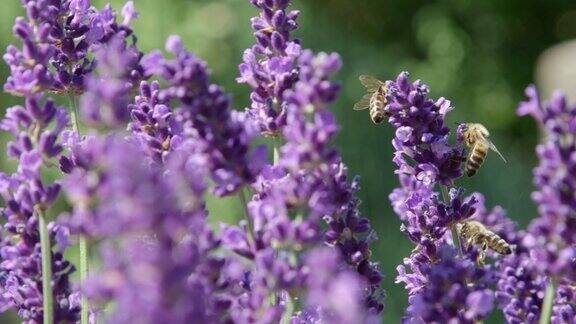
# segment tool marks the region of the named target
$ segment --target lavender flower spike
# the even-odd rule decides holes
[[[88,55],[95,47],[106,43],[115,36],[125,39],[132,36],[132,31],[128,24],[138,16],[130,0],[123,10],[124,22],[119,25],[116,21],[115,13],[109,5],[99,12],[91,5],[89,0],[63,1],[30,0],[23,2],[26,12],[26,18],[18,17],[13,28],[14,35],[23,41],[22,49],[12,45],[8,46],[4,59],[10,67],[11,73],[4,86],[4,90],[13,94],[23,96],[45,91],[51,91],[61,94],[76,95],[84,92],[85,77],[91,73],[95,65],[95,61]]]
[[[130,91],[143,78],[143,71],[140,62],[141,55],[135,46],[126,44],[125,40],[121,37],[115,36],[106,44],[102,44],[95,49],[95,56],[98,61],[97,74],[90,75],[86,81],[86,93],[81,97],[80,108],[81,115],[88,125],[103,125],[115,127],[122,126],[128,121],[129,115],[128,105]]]
[[[210,162],[211,176],[215,183],[214,193],[219,196],[229,195],[237,191],[240,187],[253,181],[265,162],[266,150],[264,146],[260,146],[251,151],[250,145],[257,132],[253,124],[246,118],[245,114],[231,110],[230,99],[221,87],[209,82],[209,72],[206,64],[191,53],[185,50],[179,37],[171,36],[166,43],[166,49],[173,55],[175,59],[167,59],[157,50],[144,57],[143,64],[147,75],[157,75],[169,83],[168,87],[159,91],[158,97],[160,101],[178,100],[180,105],[174,112],[172,128],[173,134],[181,140],[191,139],[201,146]],[[163,141],[171,141],[167,137]],[[137,116],[135,110],[132,115]]]
[[[5,222],[1,230],[0,255],[0,295],[0,310],[16,309],[21,320],[28,322],[41,322],[45,313],[43,306],[44,298],[42,289],[43,265],[42,258],[48,256],[52,271],[50,281],[52,285],[53,314],[56,321],[62,322],[78,320],[80,308],[78,293],[73,291],[68,276],[76,270],[64,257],[64,252],[68,244],[68,228],[50,223],[48,229],[50,242],[49,251],[42,251],[39,228],[39,212],[49,209],[59,196],[60,186],[59,182],[50,183],[41,175],[46,168],[54,163],[63,150],[60,140],[61,131],[69,124],[68,116],[63,107],[57,107],[52,99],[43,100],[42,95],[34,95],[26,98],[26,106],[16,106],[8,109],[6,116],[0,123],[0,129],[12,133],[15,139],[8,144],[8,152],[10,157],[19,161],[17,172],[11,175],[0,172],[0,195],[4,201],[5,208],[0,208],[0,215],[4,218]]]
[[[250,118],[255,121],[262,133],[269,136],[280,136],[282,127],[286,124],[286,103],[283,93],[292,87],[298,79],[298,67],[295,61],[301,53],[299,42],[292,39],[291,34],[297,27],[298,11],[286,11],[291,1],[281,0],[251,0],[252,4],[260,10],[260,15],[251,20],[257,43],[253,47],[246,50],[243,56],[243,63],[239,65],[240,77],[236,80],[240,83],[246,83],[252,88],[251,99],[252,103],[248,111]]]
[[[531,252],[531,256],[537,261],[536,265],[540,272],[557,279],[564,278],[576,283],[576,162],[574,158],[576,154],[576,107],[568,104],[564,95],[556,92],[550,102],[541,103],[537,91],[533,85],[526,89],[529,100],[520,104],[518,114],[523,115],[530,114],[544,130],[546,136],[543,143],[539,145],[536,150],[541,164],[534,169],[534,181],[538,190],[532,194],[533,200],[538,204],[540,217],[531,222],[528,229],[529,233],[524,242]]]
[[[64,188],[74,201],[83,192],[91,202],[88,215],[74,214],[74,218],[83,217],[84,224],[91,220],[90,233],[102,237],[113,237],[115,240],[107,240],[100,250],[104,262],[102,271],[93,274],[87,285],[86,293],[93,301],[102,303],[115,302],[117,311],[111,313],[107,320],[112,323],[157,322],[186,323],[197,322],[224,323],[233,300],[227,294],[227,287],[232,285],[225,274],[232,261],[215,256],[213,252],[219,247],[220,241],[210,229],[207,223],[203,198],[207,169],[203,159],[184,145],[171,155],[165,166],[150,161],[136,139],[119,134],[111,137],[93,137],[83,151],[76,151],[75,158],[80,161],[92,161],[90,165],[76,168],[64,183]],[[90,179],[99,178],[101,182],[90,188]],[[118,248],[127,253],[117,253]]]

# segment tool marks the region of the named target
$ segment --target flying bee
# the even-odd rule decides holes
[[[465,221],[460,224],[459,230],[461,235],[466,241],[468,246],[475,245],[480,245],[480,253],[476,260],[479,265],[483,265],[487,250],[489,248],[502,255],[508,255],[512,253],[512,249],[509,243],[508,243],[494,232],[490,230],[481,223],[477,221]]]
[[[488,139],[490,135],[486,127],[478,123],[467,123],[465,126],[465,130],[463,133],[464,141],[469,148],[469,152],[466,163],[465,168],[467,176],[471,177],[476,174],[486,158],[488,150],[491,149],[497,153],[504,161],[506,164],[506,160],[493,143]]]
[[[362,110],[369,108],[370,119],[376,124],[380,124],[384,119],[385,117],[389,117],[389,114],[384,110],[387,103],[386,99],[387,89],[384,82],[381,81],[372,76],[366,75],[361,75],[359,78],[360,82],[367,88],[367,92],[360,101],[355,104],[353,108],[355,110]]]

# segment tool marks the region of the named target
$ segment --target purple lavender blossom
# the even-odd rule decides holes
[[[456,256],[457,251],[446,245],[439,253],[439,262],[428,265],[422,268],[422,275],[428,278],[429,282],[420,290],[409,298],[410,305],[407,311],[408,315],[405,321],[409,323],[428,323],[432,322],[445,323],[455,322],[460,323],[474,323],[485,318],[493,309],[494,293],[487,287],[494,281],[489,272],[482,268],[477,267],[472,261]]]
[[[362,291],[363,283],[359,274],[345,267],[339,258],[339,254],[335,251],[326,247],[322,247],[311,251],[306,257],[306,266],[309,271],[307,279],[309,290],[306,300],[307,308],[292,318],[292,323],[310,323],[312,318],[320,322],[339,323],[377,323],[378,319],[374,313],[366,312],[365,307],[362,302],[364,292]]]
[[[159,92],[159,99],[163,101],[178,100],[181,106],[176,109],[173,118],[176,125],[173,130],[184,140],[189,138],[199,143],[210,160],[211,176],[216,185],[213,190],[216,195],[221,196],[232,194],[244,185],[253,181],[265,162],[266,150],[262,145],[251,151],[250,146],[253,138],[257,135],[254,125],[248,120],[244,114],[232,110],[230,106],[230,97],[223,92],[222,88],[209,82],[209,72],[205,63],[184,49],[179,37],[173,36],[166,41],[166,48],[175,58],[171,60],[167,59],[158,51],[150,53],[142,60],[147,75],[155,74],[168,82],[169,86]]]
[[[465,159],[461,136],[458,136],[456,146],[449,143],[450,130],[445,123],[446,114],[452,109],[449,101],[443,98],[433,102],[428,96],[429,88],[420,81],[409,83],[407,73],[402,72],[396,80],[385,82],[388,89],[386,112],[390,115],[389,122],[397,129],[392,143],[396,151],[394,157],[401,186],[391,193],[390,198],[394,210],[403,222],[402,229],[416,246],[412,253],[398,269],[399,274],[395,282],[404,282],[409,295],[409,304],[406,321],[415,323],[430,322],[448,322],[453,321],[471,323],[483,319],[492,311],[494,294],[488,287],[495,281],[491,274],[490,266],[478,267],[474,264],[476,249],[470,249],[468,254],[457,256],[449,229],[454,229],[458,223],[474,217],[486,217],[489,222],[501,222],[500,215],[487,216],[485,210],[483,197],[477,193],[463,199],[463,188],[451,188],[448,195],[442,199],[435,189],[437,185],[446,189],[462,176],[462,163]]]
[[[529,251],[522,245],[517,245],[514,254],[503,259],[498,267],[499,271],[498,282],[496,297],[508,323],[538,323],[539,320],[546,287],[546,281],[544,277],[538,274],[535,268],[535,264],[529,255]]]
[[[282,130],[287,142],[281,149],[280,160],[276,166],[266,166],[254,185],[256,194],[248,206],[253,225],[253,241],[241,229],[234,227],[224,227],[223,242],[239,254],[255,261],[255,269],[251,278],[250,292],[241,299],[245,305],[250,305],[251,312],[241,313],[240,321],[251,320],[278,321],[286,311],[285,307],[294,298],[303,299],[306,292],[311,295],[308,307],[296,316],[295,321],[319,320],[347,322],[346,316],[352,316],[356,322],[366,322],[370,316],[382,310],[379,286],[382,278],[376,264],[370,261],[371,254],[369,245],[374,238],[371,234],[369,222],[359,214],[358,207],[359,202],[353,195],[358,189],[358,182],[348,183],[347,171],[338,153],[330,144],[338,131],[334,119],[327,108],[336,98],[339,87],[329,79],[340,68],[340,58],[336,55],[322,54],[315,56],[310,52],[304,52],[298,61],[302,77],[291,90],[284,92],[288,125]],[[327,299],[322,305],[316,296],[318,290],[335,289],[326,286],[327,278],[310,279],[305,261],[298,257],[302,251],[311,251],[324,243],[339,250],[343,262],[337,262],[346,272],[358,285],[346,292],[340,292],[339,298],[361,299],[360,312],[343,314]],[[335,286],[339,281],[340,272],[333,272],[325,275],[334,279]],[[265,304],[271,298],[276,298],[277,302],[272,309]],[[321,230],[323,219],[330,226],[324,235]],[[258,318],[254,318],[254,314],[263,314]]]
[[[25,106],[16,106],[8,109],[5,117],[0,124],[0,129],[10,132],[16,138],[8,144],[8,152],[10,157],[19,161],[17,172],[10,174],[0,173],[0,193],[6,207],[0,209],[0,213],[6,220],[1,232],[0,253],[0,278],[1,310],[16,309],[21,319],[27,322],[41,322],[43,317],[42,272],[42,258],[39,229],[39,210],[45,211],[55,202],[60,192],[60,186],[58,182],[51,183],[44,179],[42,172],[53,164],[63,150],[59,139],[62,131],[69,122],[67,112],[61,107],[57,107],[52,99],[43,100],[40,94],[27,97]],[[49,223],[49,229],[51,247],[54,314],[56,321],[76,321],[79,316],[80,307],[78,293],[73,292],[68,276],[76,270],[63,256],[67,245],[68,230],[64,227]]]
[[[439,200],[438,194],[426,186],[420,186],[420,181],[411,176],[413,186],[407,186],[409,182],[405,178],[403,184],[407,187],[396,189],[391,195],[391,199],[400,199],[406,203],[400,216],[403,221],[402,230],[416,246],[410,257],[404,259],[405,266],[397,266],[399,274],[396,279],[397,283],[404,282],[410,296],[417,294],[423,289],[433,283],[426,272],[431,265],[440,262],[442,257],[441,251],[452,244],[449,234],[449,224],[471,218],[475,211],[476,199],[473,195],[463,203],[455,190],[452,191],[451,204],[448,205]],[[408,273],[405,265],[410,269]],[[419,188],[416,191],[410,188]]]
[[[252,103],[248,111],[250,118],[254,120],[264,135],[273,136],[279,136],[286,121],[286,105],[283,93],[292,87],[298,79],[298,66],[295,62],[301,52],[299,42],[291,38],[291,32],[297,28],[297,19],[300,13],[295,10],[287,12],[287,8],[291,1],[279,0],[252,0],[251,3],[261,11],[259,16],[252,18],[252,28],[257,41],[256,45],[244,51],[243,62],[239,67],[240,77],[236,80],[240,83],[246,83],[252,88],[251,99]]]
[[[453,109],[449,100],[441,98],[434,102],[428,96],[429,88],[419,80],[409,83],[407,72],[401,72],[395,81],[385,82],[388,89],[386,110],[391,116],[388,121],[396,128],[396,135],[393,141],[393,145],[396,151],[393,161],[397,164],[398,168],[395,173],[413,175],[419,180],[432,187],[436,183],[448,186],[452,184],[454,180],[462,176],[461,162],[465,158],[462,146],[451,146],[448,141],[450,130],[445,124],[444,119],[447,113]],[[410,158],[415,163],[408,163],[406,157]]]
[[[540,162],[539,166],[534,169],[534,181],[538,191],[533,193],[532,198],[538,204],[540,216],[531,222],[528,229],[529,235],[525,236],[524,243],[529,248],[531,257],[535,259],[538,270],[542,273],[557,279],[564,278],[572,282],[576,282],[576,176],[576,163],[574,159],[576,152],[576,106],[569,106],[564,95],[560,93],[555,94],[550,102],[541,103],[535,86],[529,86],[526,91],[529,100],[520,104],[518,111],[519,116],[529,114],[538,122],[545,132],[545,139],[536,149]]]
[[[136,16],[131,1],[127,3],[126,8],[123,12],[126,16],[123,24],[116,24],[115,19],[115,14],[109,6],[99,12],[91,6],[89,0],[67,1],[55,1],[32,0],[23,2],[27,14],[27,18],[17,17],[13,30],[15,36],[22,40],[23,44],[21,49],[12,45],[8,46],[4,59],[10,67],[11,73],[3,89],[16,95],[28,95],[46,90],[64,94],[78,94],[84,92],[84,80],[86,75],[91,73],[95,64],[88,54],[92,47],[107,42],[114,35],[124,38],[131,36],[132,31],[127,24]]]
[[[124,39],[117,36],[109,40],[107,44],[102,44],[94,49],[95,56],[98,62],[96,73],[88,76],[85,84],[86,92],[81,98],[80,107],[81,115],[88,125],[122,126],[127,122],[130,114],[128,105],[130,100],[129,96],[132,89],[143,77],[143,71],[139,63],[141,55],[136,47],[127,45]]]
[[[144,147],[148,148],[148,154],[155,162],[162,163],[165,159],[170,151],[182,141],[182,136],[178,135],[180,131],[173,118],[173,112],[169,106],[167,101],[159,99],[160,90],[160,86],[158,82],[154,81],[150,83],[142,81],[140,87],[140,94],[136,96],[134,104],[130,104],[129,109],[132,121],[128,127],[137,137]]]
[[[557,289],[552,311],[551,323],[555,324],[566,323],[571,323],[576,321],[576,305],[573,303],[576,299],[576,288],[573,283],[568,280],[561,280]]]
[[[80,147],[71,147],[73,161],[81,161],[64,183],[64,188],[76,207],[71,222],[81,224],[91,237],[114,237],[100,249],[104,265],[102,271],[93,275],[88,284],[86,292],[93,302],[103,302],[114,301],[119,308],[107,319],[114,323],[156,322],[167,320],[174,323],[205,322],[225,322],[233,300],[226,296],[234,290],[230,286],[235,277],[224,275],[235,265],[232,260],[215,256],[213,252],[219,247],[220,241],[208,226],[203,198],[207,168],[201,153],[185,145],[171,155],[164,165],[154,163],[147,158],[137,139],[117,136],[106,137],[90,137],[79,143]],[[99,179],[98,183],[90,183],[94,179]],[[125,253],[118,254],[118,248]]]

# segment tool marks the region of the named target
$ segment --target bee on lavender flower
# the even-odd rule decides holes
[[[370,119],[376,124],[380,124],[385,118],[390,116],[385,110],[387,102],[386,98],[387,90],[385,83],[370,75],[361,75],[359,78],[360,82],[367,88],[367,92],[360,101],[355,104],[353,108],[355,110],[362,110],[369,108]]]
[[[507,242],[498,235],[478,221],[465,221],[459,224],[459,231],[469,247],[472,245],[476,245],[480,246],[480,253],[478,256],[476,261],[478,265],[483,265],[486,256],[486,252],[489,248],[502,255],[508,255],[512,253],[512,249],[509,243]]]
[[[486,127],[478,123],[468,123],[460,125],[464,128],[462,134],[465,144],[469,147],[469,152],[465,167],[466,173],[469,178],[476,174],[478,170],[484,162],[486,158],[489,149],[491,149],[497,153],[504,161],[506,164],[506,160],[496,147],[489,139],[490,135]]]

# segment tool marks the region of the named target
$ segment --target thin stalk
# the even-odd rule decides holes
[[[543,302],[541,315],[539,320],[539,324],[549,324],[551,318],[554,299],[556,291],[556,286],[557,286],[556,282],[553,278],[549,284],[546,291],[545,297]]]
[[[280,148],[281,144],[279,139],[274,139],[273,144],[273,164],[276,165],[279,163],[280,157]]]
[[[283,317],[282,315],[281,323],[284,324],[289,324],[292,322],[292,318],[294,311],[295,306],[293,300],[289,294],[287,294],[287,300],[286,298],[285,309],[286,307]]]
[[[241,205],[242,205],[244,217],[247,222],[248,226],[249,235],[252,240],[254,237],[254,229],[252,220],[249,213],[245,191],[245,188],[241,188],[238,194]]]
[[[88,274],[88,243],[86,237],[83,235],[79,235],[79,256],[80,260],[79,264],[80,278],[81,287],[85,288]],[[89,308],[88,301],[84,293],[82,293],[81,302],[81,324],[89,324]]]
[[[83,235],[79,235],[79,263],[80,279],[81,287],[84,289],[88,274],[88,259],[89,255],[88,250],[88,243],[87,238]],[[76,133],[80,134],[79,129],[78,114],[78,110],[76,102],[77,98],[71,95],[69,96],[70,106],[70,111],[73,129]],[[82,293],[81,302],[81,324],[89,324],[89,305],[86,296]]]
[[[69,95],[70,109],[71,120],[73,128],[75,132],[79,133],[78,111],[75,97],[71,95]]]
[[[460,240],[460,236],[457,229],[456,224],[452,224],[451,226],[450,224],[450,229],[453,241],[458,251],[460,256],[464,256],[463,248]],[[440,187],[443,199],[447,204],[450,203],[449,195],[447,186],[440,184]]]
[[[39,229],[41,246],[42,264],[42,283],[43,305],[43,324],[52,324],[54,321],[53,294],[51,283],[52,279],[52,254],[50,241],[44,210],[38,206],[35,209],[39,223]]]
[[[280,160],[280,149],[281,143],[279,138],[274,138],[272,143],[273,147],[273,164],[274,166],[278,165],[278,164]],[[278,293],[274,292],[272,296],[272,305],[276,305],[279,301],[279,297]],[[293,309],[291,310],[286,309],[286,311],[282,319],[282,323],[284,323],[284,321],[289,312],[293,312]],[[290,300],[290,296],[288,296],[288,300],[287,303],[293,307],[292,301]],[[278,252],[279,252],[276,248],[274,252],[275,258],[279,257],[278,256]],[[291,313],[290,316],[291,318]]]

